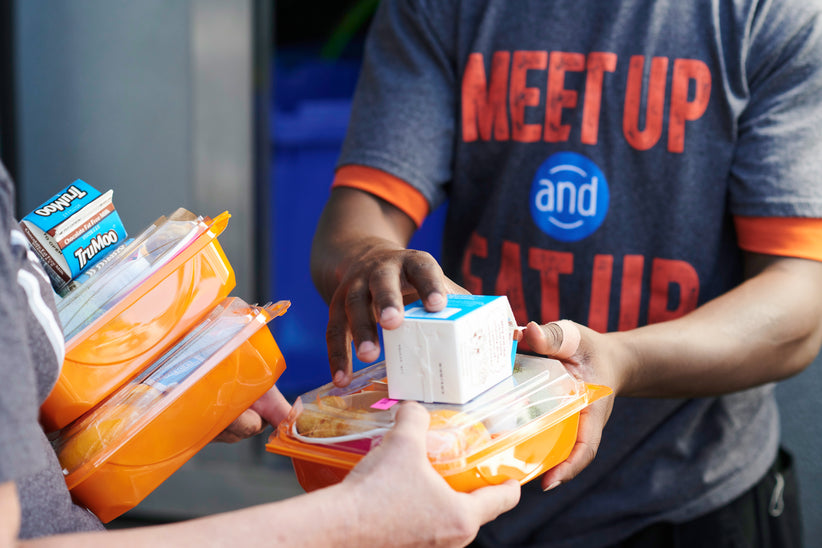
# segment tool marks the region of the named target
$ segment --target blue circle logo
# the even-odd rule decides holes
[[[609,189],[606,178],[596,164],[583,155],[571,152],[560,152],[552,155],[539,167],[533,179],[530,196],[530,210],[533,219],[543,232],[559,241],[570,242],[581,240],[597,230],[606,216],[609,205]]]

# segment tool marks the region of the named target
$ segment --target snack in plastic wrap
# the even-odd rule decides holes
[[[429,460],[449,484],[457,490],[466,491],[512,479],[525,483],[567,458],[575,442],[580,411],[611,392],[609,388],[585,383],[572,377],[559,361],[517,354],[513,374],[465,404],[422,403],[431,416],[426,442]],[[397,401],[388,397],[385,364],[381,362],[357,371],[348,387],[340,388],[330,383],[304,394],[297,399],[288,418],[281,423],[270,436],[266,447],[268,451],[291,457],[298,480],[307,492],[341,481],[368,451],[379,443],[393,425]]]
[[[65,296],[58,304],[58,311],[66,339],[71,339],[105,312],[115,306],[132,289],[145,280],[184,249],[208,228],[207,219],[180,208],[168,217],[162,217],[139,234],[128,246],[100,268],[94,275]]]
[[[366,411],[362,409],[349,410],[348,401],[338,396],[328,396],[317,401],[320,411],[307,410],[298,417],[296,425],[298,432],[304,436],[318,438],[326,438],[338,436],[343,436],[363,431],[362,429],[358,430],[358,423],[345,420],[361,418]]]
[[[430,422],[426,440],[427,451],[429,459],[433,462],[442,462],[461,458],[471,453],[476,448],[486,445],[491,441],[491,436],[483,423],[472,419],[469,415],[450,409],[437,409],[430,412]]]
[[[90,411],[58,433],[52,442],[66,477],[66,483],[75,501],[89,509],[105,522],[132,508],[273,386],[285,367],[284,359],[266,324],[286,311],[291,303],[283,301],[261,307],[248,304],[236,297],[229,297],[218,305],[197,325],[145,370]]]
[[[136,421],[142,413],[146,412],[161,395],[159,391],[145,384],[136,384],[124,397],[121,402],[109,407],[106,413],[95,422],[90,423],[87,428],[77,431],[72,437],[67,437],[64,443],[59,448],[58,458],[64,471],[75,470],[92,459],[115,441],[122,432]]]
[[[227,226],[230,216],[226,211],[213,219],[197,216],[180,208],[167,218],[162,218],[138,235],[130,245],[114,252],[90,272],[81,276],[82,283],[58,303],[58,310],[66,335],[66,355],[60,375],[51,393],[41,407],[41,422],[48,433],[59,430],[93,407],[155,360],[229,294],[235,284],[234,272],[216,238]]]

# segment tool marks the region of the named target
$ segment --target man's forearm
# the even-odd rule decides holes
[[[364,254],[375,245],[389,245],[401,249],[405,247],[416,229],[413,221],[397,209],[369,194],[354,189],[340,188],[334,190],[322,214],[312,243],[311,262],[311,274],[315,285],[325,300],[329,302],[340,281],[341,273],[345,271],[349,263]]]
[[[678,319],[610,335],[628,352],[620,395],[656,397],[699,397],[731,392],[783,379],[802,371],[817,356],[822,338],[822,263],[799,259],[776,259],[767,268],[738,287]]]

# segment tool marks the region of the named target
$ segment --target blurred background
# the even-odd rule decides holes
[[[327,308],[311,284],[308,266],[310,240],[333,175],[333,167],[347,124],[351,96],[358,75],[363,35],[378,0],[231,0],[73,0],[67,3],[42,0],[0,0],[0,155],[17,184],[19,217],[79,177],[100,190],[113,188],[115,205],[129,233],[136,234],[158,217],[181,207],[212,217],[227,209],[233,216],[220,241],[237,274],[237,287],[233,294],[258,304],[287,298],[293,302],[289,313],[269,324],[288,364],[277,385],[289,400],[329,380],[324,337]],[[110,527],[173,521],[293,496],[301,492],[288,459],[264,451],[266,434],[238,444],[210,444],[129,513],[111,523]],[[822,371],[819,358],[807,371],[777,387],[782,410],[785,444],[795,453],[800,476],[808,547],[822,537],[822,422],[819,418]],[[429,218],[411,245],[438,254],[443,210]]]

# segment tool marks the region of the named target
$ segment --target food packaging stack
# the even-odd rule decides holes
[[[83,265],[60,267],[73,275],[70,279],[50,273],[66,342],[64,363],[55,386],[40,408],[40,420],[56,451],[73,499],[107,523],[135,506],[272,387],[285,368],[285,360],[267,325],[290,307],[286,300],[257,307],[229,294],[235,286],[235,274],[217,238],[227,227],[230,216],[227,211],[212,219],[181,208],[159,218],[130,240],[121,226],[112,228],[104,223],[118,219],[109,192],[100,193],[79,179],[22,220],[33,248],[46,266],[79,260],[66,243],[66,234],[101,249]],[[48,221],[37,220],[38,211],[60,216]],[[105,196],[107,214],[101,216],[98,199]],[[33,218],[41,225],[39,234],[30,224]]]
[[[411,399],[421,402],[431,417],[426,441],[428,457],[434,467],[453,488],[464,492],[514,479],[524,484],[566,459],[575,443],[581,410],[612,392],[608,387],[588,384],[572,376],[558,360],[518,354],[514,332],[517,328],[506,297],[490,296],[448,295],[448,305],[440,312],[426,312],[419,301],[406,305],[402,328],[383,332],[385,360],[356,371],[352,382],[344,388],[328,383],[298,397],[288,418],[273,431],[266,446],[268,451],[291,457],[298,481],[307,492],[339,482],[391,430],[399,401]]]

